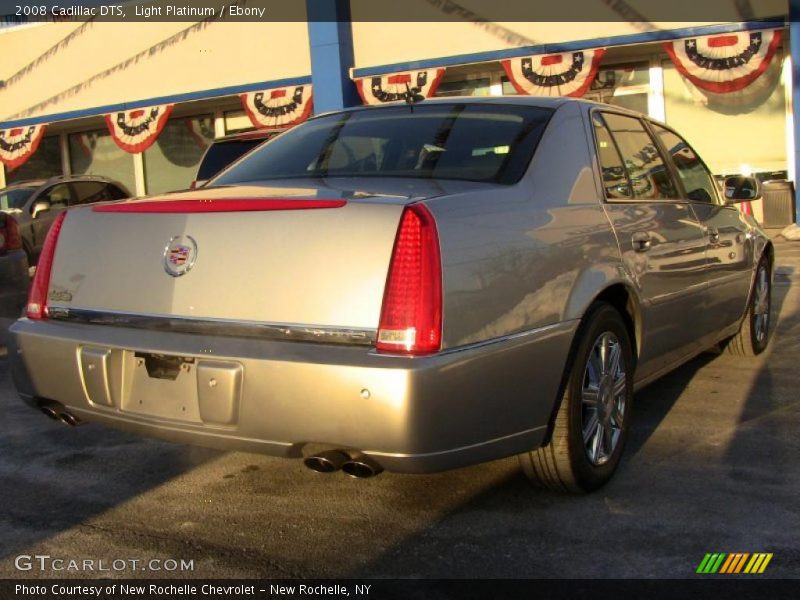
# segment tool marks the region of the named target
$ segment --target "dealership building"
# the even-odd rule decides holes
[[[798,170],[798,124],[793,108],[800,99],[800,2],[795,0],[721,1],[713,19],[669,21],[647,20],[646,1],[637,13],[627,2],[596,2],[594,20],[537,22],[486,18],[475,1],[411,0],[401,4],[414,21],[382,20],[361,0],[311,0],[297,4],[305,19],[274,22],[253,12],[244,17],[213,13],[190,20],[152,20],[152,16],[107,22],[100,18],[35,22],[10,18],[0,29],[0,187],[24,180],[72,174],[98,174],[117,179],[138,196],[186,188],[193,180],[201,157],[213,138],[258,127],[289,127],[313,114],[355,105],[404,101],[410,93],[416,97],[532,95],[570,95],[637,110],[678,129],[717,175],[754,174],[765,182],[765,200],[752,203],[753,214],[768,227],[780,227],[797,220],[793,187]],[[237,2],[252,12],[259,2]]]

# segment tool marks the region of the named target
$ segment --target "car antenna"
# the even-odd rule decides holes
[[[426,98],[420,94],[413,91],[410,87],[408,82],[405,82],[406,92],[404,96],[404,100],[410,107],[413,114],[413,105],[417,103],[421,102]]]

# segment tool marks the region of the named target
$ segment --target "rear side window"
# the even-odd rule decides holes
[[[226,167],[240,157],[264,141],[261,139],[245,140],[218,142],[211,145],[206,153],[198,170],[197,177],[198,180],[205,180],[210,178]]]
[[[598,155],[601,167],[602,177],[606,198],[611,199],[632,199],[633,195],[626,171],[611,135],[601,117],[596,112],[592,118],[595,131]]]
[[[604,113],[603,118],[616,143],[632,188],[634,198],[651,200],[666,199],[679,199],[678,189],[654,141],[639,119],[611,113]]]
[[[716,188],[712,175],[699,157],[688,143],[675,133],[656,124],[652,124],[654,130],[671,157],[684,188],[688,198],[694,201],[716,203]]]
[[[124,199],[129,197],[129,193],[117,186],[112,184],[108,184],[107,188],[109,195],[112,200],[117,200]]]
[[[248,156],[214,180],[212,185],[226,185],[260,180],[327,177],[388,177],[450,179],[511,184],[517,182],[525,172],[552,112],[546,108],[505,104],[465,104],[461,103],[386,107],[359,110],[315,118],[288,131]]]
[[[111,199],[107,192],[107,187],[105,183],[101,182],[74,182],[73,185],[76,191],[77,199],[73,204],[89,204]]]

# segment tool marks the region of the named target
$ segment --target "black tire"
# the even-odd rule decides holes
[[[763,352],[767,347],[769,340],[771,317],[771,274],[770,263],[767,257],[763,257],[758,265],[755,276],[745,315],[740,326],[739,332],[725,343],[725,352],[737,356],[753,357]]]
[[[555,421],[550,442],[545,446],[519,455],[521,467],[532,482],[540,486],[558,491],[589,492],[605,484],[613,476],[623,452],[628,433],[633,395],[633,378],[634,362],[630,337],[620,314],[608,304],[596,303],[586,314],[579,330],[573,358],[566,374],[565,389]],[[618,348],[621,361],[615,374],[610,369],[599,378],[596,407],[592,409],[592,380],[597,379],[600,353],[603,340],[609,340],[604,353],[614,355],[614,344]],[[592,412],[604,430],[592,429]],[[596,444],[608,441],[610,450],[603,457],[602,448]],[[584,444],[584,429],[588,433],[597,432]],[[618,376],[620,372],[624,373],[624,383],[620,383]],[[610,433],[610,438],[603,437],[606,427]],[[598,371],[607,371],[602,366]]]

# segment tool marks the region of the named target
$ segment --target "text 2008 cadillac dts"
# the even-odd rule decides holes
[[[721,343],[740,355],[758,354],[768,344],[773,248],[755,222],[732,204],[759,196],[755,180],[742,177],[726,180],[724,199],[704,163],[677,133],[640,115],[604,105],[568,99],[484,98],[354,109],[313,118],[234,163],[202,189],[70,210],[50,231],[27,305],[27,315],[12,326],[13,376],[23,400],[68,423],[91,421],[169,440],[301,458],[313,469],[368,477],[384,469],[412,473],[439,471],[518,454],[525,472],[536,482],[559,490],[590,491],[608,480],[619,462],[630,423],[633,392],[703,350]]]

